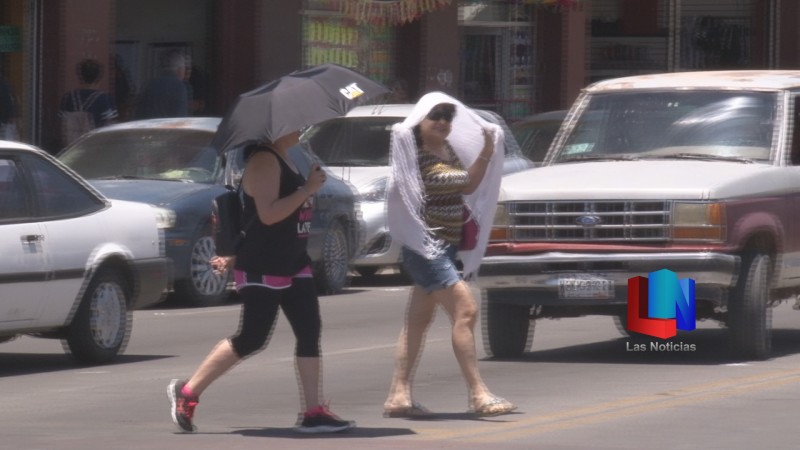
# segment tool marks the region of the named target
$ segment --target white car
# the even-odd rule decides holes
[[[390,134],[392,125],[403,121],[414,108],[413,104],[393,104],[355,107],[343,117],[330,120],[311,127],[300,139],[328,168],[330,173],[352,184],[357,193],[363,222],[363,242],[350,266],[363,276],[373,276],[381,267],[398,267],[400,263],[400,245],[392,241],[388,229],[385,202],[387,183],[390,172],[389,160],[390,154]],[[533,167],[533,163],[522,155],[519,147],[503,119],[495,113],[482,110],[474,110],[483,118],[502,127],[505,133],[505,148],[504,173],[508,174]]]
[[[106,199],[76,174],[42,150],[18,142],[0,141],[0,256],[0,342],[8,341],[19,335],[29,334],[41,337],[62,339],[68,352],[80,363],[106,363],[124,350],[131,332],[132,318],[130,311],[150,306],[162,300],[168,281],[168,269],[162,234],[157,226],[161,216],[156,209],[146,204]]]

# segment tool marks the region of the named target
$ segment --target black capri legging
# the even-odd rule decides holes
[[[240,289],[239,293],[243,302],[239,329],[235,335],[229,338],[233,348],[240,358],[245,358],[263,349],[268,343],[277,321],[278,306],[282,309],[290,324],[296,339],[295,356],[300,357],[320,357],[321,321],[319,303],[313,278],[293,278],[291,286],[283,289],[274,289],[263,286],[246,286]]]

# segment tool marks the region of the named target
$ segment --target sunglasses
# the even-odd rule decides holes
[[[446,122],[451,123],[454,115],[452,113],[441,111],[435,111],[430,113],[426,117],[427,119],[433,121],[438,121],[444,119]]]

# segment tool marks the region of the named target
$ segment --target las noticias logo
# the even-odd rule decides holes
[[[696,314],[695,281],[691,279],[678,279],[677,274],[666,269],[648,273],[648,278],[639,276],[628,279],[627,327],[629,331],[664,339],[676,336],[678,329],[687,331],[696,330]],[[626,341],[626,350],[639,352],[654,351],[696,351],[696,345],[679,342],[654,342],[648,344],[632,344]]]

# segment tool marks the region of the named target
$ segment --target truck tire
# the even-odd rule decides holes
[[[728,318],[727,322],[731,349],[734,356],[745,360],[762,360],[768,358],[771,351],[771,311],[769,304],[770,257],[764,254],[757,254],[750,256],[745,256],[737,285],[728,307]]]
[[[486,305],[483,324],[484,332],[484,345],[486,353],[490,356],[501,358],[510,358],[522,356],[529,349],[535,323],[530,319],[530,306],[507,304],[490,301],[488,296],[484,301]]]

